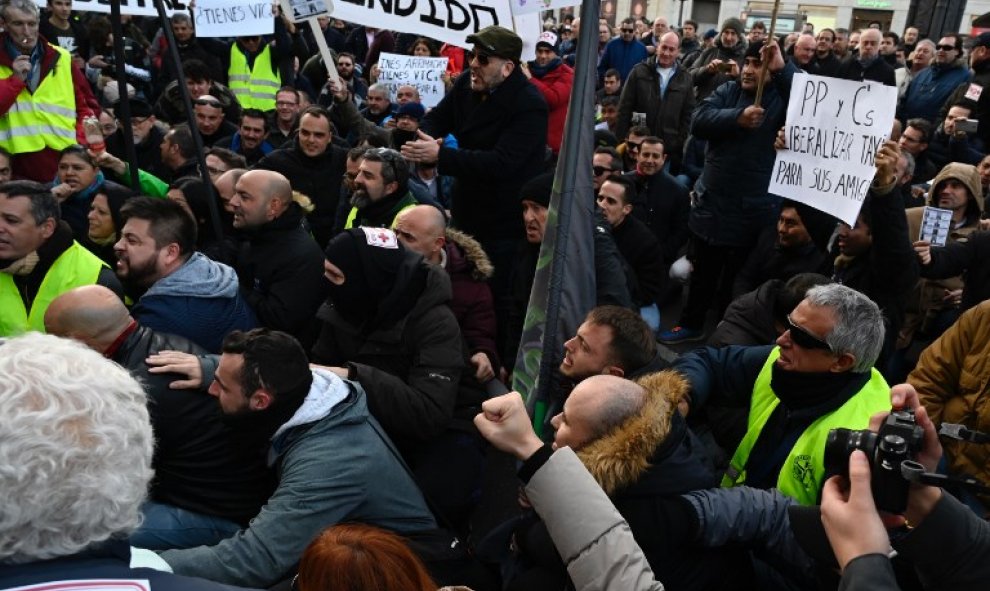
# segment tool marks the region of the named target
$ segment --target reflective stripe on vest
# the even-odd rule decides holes
[[[44,278],[28,312],[13,278],[8,274],[0,273],[0,336],[12,336],[31,330],[44,332],[44,315],[51,301],[63,293],[80,286],[95,284],[102,268],[108,267],[103,261],[75,241],[74,243],[56,259]]]
[[[784,494],[793,498],[803,505],[813,505],[818,503],[825,475],[824,460],[824,448],[829,430],[835,428],[864,429],[868,427],[870,418],[873,414],[890,410],[890,388],[876,369],[872,369],[869,381],[841,407],[817,419],[802,433],[789,453],[778,475],[777,488]],[[775,347],[764,364],[754,384],[746,434],[735,451],[720,485],[727,487],[745,484],[747,462],[763,428],[780,401],[771,389],[772,368],[780,353],[779,347]]]
[[[418,203],[414,199],[411,203],[407,203],[396,210],[395,209],[392,221],[389,228],[394,230],[398,215],[398,214],[405,210],[418,205]],[[346,220],[344,229],[350,229],[355,227],[355,222],[358,214],[358,210],[356,207],[352,207]],[[400,204],[404,201],[406,201],[412,197],[408,193],[406,198],[399,202]]]
[[[279,76],[273,71],[271,59],[271,46],[266,44],[262,51],[255,57],[253,68],[249,70],[247,59],[243,52],[235,44],[231,46],[230,63],[228,74],[229,87],[243,108],[255,108],[265,111],[275,110],[275,97],[281,85]]]
[[[0,146],[15,154],[36,152],[47,148],[61,150],[75,143],[77,138],[76,129],[77,115],[70,54],[60,47],[52,47],[58,54],[52,69],[42,80],[33,95],[25,88],[21,90],[12,106],[0,119]],[[11,68],[0,64],[0,78],[8,78],[13,75]]]

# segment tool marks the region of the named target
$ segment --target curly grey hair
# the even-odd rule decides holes
[[[883,345],[885,328],[883,316],[877,304],[860,292],[840,284],[827,284],[814,287],[808,291],[805,299],[813,306],[831,308],[835,320],[833,328],[824,339],[836,354],[849,353],[856,359],[851,371],[855,373],[868,373],[876,362]]]
[[[154,442],[143,388],[127,371],[77,342],[37,333],[31,333],[0,342],[0,390],[4,396],[0,409],[0,488],[4,496],[0,511],[0,563],[15,564],[71,555],[116,535],[126,535],[140,524],[140,512],[153,472],[151,465]]]

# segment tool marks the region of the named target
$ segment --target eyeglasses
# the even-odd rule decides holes
[[[193,101],[195,105],[200,106],[209,106],[214,108],[223,109],[223,104],[216,100],[204,99],[197,99]]]
[[[490,59],[494,56],[491,56],[482,52],[475,50],[470,54],[470,58],[477,61],[482,67],[489,65]]]
[[[816,336],[794,323],[788,313],[786,318],[791,339],[795,344],[804,349],[814,350],[815,349],[832,351],[832,347],[824,340]]]
[[[613,172],[612,168],[599,166],[594,166],[593,169],[594,176],[599,176],[606,173]]]
[[[954,45],[949,45],[945,44],[947,45],[936,45],[936,49],[942,51],[953,51],[956,49]]]

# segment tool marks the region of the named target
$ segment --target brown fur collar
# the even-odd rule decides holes
[[[667,370],[644,376],[635,381],[646,389],[646,400],[641,411],[614,429],[577,452],[579,458],[608,496],[637,481],[650,466],[650,460],[670,430],[671,414],[676,410],[676,403],[689,389],[686,380],[677,372]]]
[[[486,281],[491,278],[494,272],[493,266],[479,242],[469,235],[460,231],[453,229],[446,229],[446,235],[447,239],[459,246],[464,253],[467,260],[473,265],[472,272],[472,278],[479,281]]]

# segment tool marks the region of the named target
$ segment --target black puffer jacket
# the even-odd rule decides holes
[[[334,366],[348,366],[352,379],[361,383],[367,393],[370,410],[399,448],[405,453],[421,443],[435,438],[452,424],[456,408],[458,417],[471,420],[477,412],[482,398],[472,399],[470,390],[459,385],[466,366],[461,333],[449,304],[452,296],[450,280],[442,268],[427,263],[420,257],[410,257],[399,272],[396,286],[390,294],[407,296],[403,277],[411,278],[413,273],[426,272],[425,285],[406,315],[391,325],[369,331],[346,318],[328,302],[320,308],[318,316],[323,326],[313,353],[314,362]],[[387,296],[378,307],[383,310],[400,304]]]
[[[174,374],[150,374],[145,360],[150,355],[166,349],[201,355],[207,352],[184,337],[157,332],[139,325],[114,353],[111,359],[124,367],[143,384],[149,399],[148,406],[156,441],[153,463],[156,473],[151,485],[151,498],[157,502],[173,505],[194,512],[222,517],[244,525],[257,514],[274,490],[275,477],[266,464],[267,445],[252,449],[238,444],[222,421],[221,410],[216,400],[202,391],[169,389],[169,384],[178,377]]]
[[[242,244],[233,266],[237,273],[243,295],[255,313],[261,325],[288,333],[297,338],[307,350],[314,342],[318,329],[314,321],[316,312],[329,293],[324,275],[324,256],[321,249],[303,226],[303,212],[297,203],[292,203],[282,215],[254,231],[245,232],[246,241]]]
[[[325,247],[332,236],[341,183],[346,168],[347,150],[338,146],[330,144],[324,153],[316,157],[307,156],[299,147],[298,138],[294,138],[285,147],[275,150],[260,160],[254,168],[279,172],[289,180],[293,189],[309,197],[315,208],[307,217],[316,241],[321,248]]]

